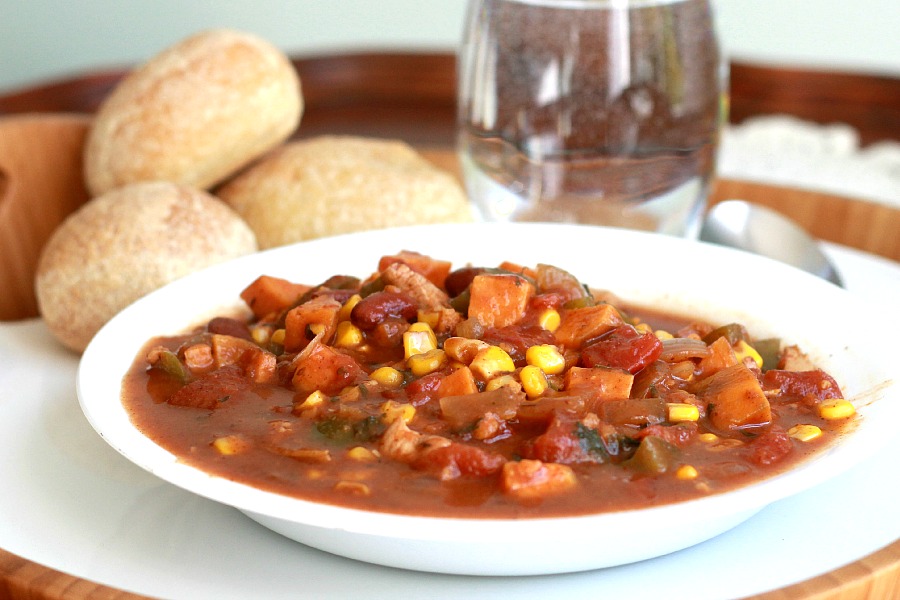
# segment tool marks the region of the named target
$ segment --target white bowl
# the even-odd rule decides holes
[[[181,488],[236,508],[263,525],[294,540],[332,553],[373,563],[421,571],[481,575],[526,575],[579,571],[624,564],[663,555],[705,541],[741,523],[771,503],[815,485],[850,468],[885,445],[895,433],[900,401],[888,344],[898,329],[851,294],[801,271],[750,254],[671,237],[616,229],[556,224],[475,224],[401,228],[322,239],[258,253],[191,275],[141,299],[111,320],[95,337],[81,359],[77,383],[79,401],[89,422],[112,447],[142,468]],[[858,409],[860,421],[838,444],[786,473],[734,491],[659,507],[575,517],[536,519],[466,519],[415,517],[358,510],[300,500],[210,475],[181,462],[135,429],[121,403],[121,381],[141,346],[152,336],[177,333],[210,317],[224,306],[237,306],[239,292],[261,273],[312,284],[337,273],[364,277],[374,271],[379,256],[411,249],[461,265],[495,266],[505,259],[529,266],[542,262],[565,268],[591,287],[608,289],[627,300],[717,322],[741,321],[757,336],[778,336],[805,349],[817,364],[832,374]]]

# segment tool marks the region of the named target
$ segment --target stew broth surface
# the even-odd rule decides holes
[[[804,359],[797,349],[778,348],[764,357],[754,347],[772,346],[772,340],[755,340],[737,325],[724,328],[625,304],[587,289],[569,274],[549,266],[451,269],[449,263],[409,252],[381,259],[377,272],[364,280],[341,277],[314,286],[259,278],[241,295],[256,314],[249,324],[222,317],[186,334],[148,340],[123,381],[123,402],[137,428],[182,461],[211,474],[273,492],[324,503],[393,513],[453,517],[540,517],[587,514],[667,504],[733,489],[787,470],[833,442],[853,416],[836,417],[828,409],[842,398],[835,381],[810,365],[791,370]],[[548,388],[539,394],[526,392],[527,348],[553,346],[566,361],[563,373],[542,373]],[[470,355],[457,357],[451,339],[479,340],[478,348],[498,347],[511,359],[514,367],[486,373]],[[436,365],[419,366],[405,336],[418,330],[434,333]],[[603,314],[609,322],[585,337],[564,332],[590,330],[596,321],[572,328],[575,317],[604,312],[596,307],[615,307]],[[723,392],[732,384],[759,390],[752,408]],[[388,306],[385,294],[396,292],[415,305],[415,311]],[[349,308],[367,298],[381,299],[380,312]],[[375,380],[380,367],[400,373],[401,383]],[[673,339],[692,340],[681,356]],[[481,294],[497,299],[485,314]],[[329,377],[315,370],[317,363],[333,370]],[[358,337],[342,338],[350,328],[354,325]],[[558,324],[542,320],[555,312]]]

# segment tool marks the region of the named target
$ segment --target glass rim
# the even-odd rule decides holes
[[[691,0],[480,0],[483,1],[504,2],[512,4],[518,4],[552,8],[593,8],[597,9],[610,8],[639,8],[681,3],[687,2]]]

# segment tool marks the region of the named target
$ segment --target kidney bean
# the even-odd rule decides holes
[[[247,324],[236,319],[225,317],[214,317],[207,325],[207,330],[209,333],[226,335],[253,341],[251,333]]]
[[[445,280],[444,285],[448,295],[452,298],[457,296],[468,288],[475,276],[485,272],[486,268],[476,267],[463,267],[448,274]]]
[[[404,319],[408,321],[415,319],[418,312],[418,305],[414,299],[406,293],[390,291],[379,291],[364,298],[351,310],[351,321],[359,328],[366,331],[374,329],[378,324],[388,319]]]

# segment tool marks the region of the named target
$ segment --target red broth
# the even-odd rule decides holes
[[[536,517],[583,514],[656,506],[729,490],[786,470],[833,442],[854,416],[834,379],[806,361],[799,349],[753,338],[740,324],[715,325],[634,308],[589,289],[569,273],[549,265],[451,269],[449,262],[407,252],[381,259],[374,274],[364,280],[341,276],[313,286],[262,276],[241,294],[255,315],[248,323],[222,317],[183,335],[149,340],[123,381],[123,401],[138,429],[181,460],[206,472],[266,490],[319,502],[394,513],[456,517]]]

